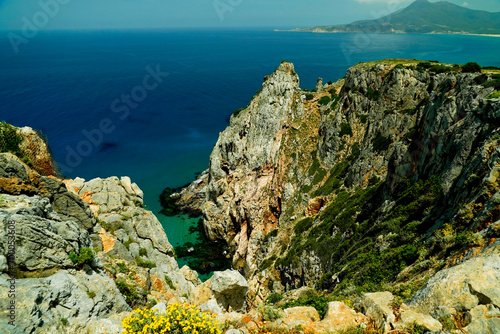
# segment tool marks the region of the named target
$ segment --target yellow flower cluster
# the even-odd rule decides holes
[[[139,309],[132,312],[129,317],[125,318],[122,323],[123,326],[126,331],[125,334],[216,334],[221,334],[222,332],[219,328],[217,320],[214,319],[215,315],[211,315],[207,313],[202,312],[193,305],[185,304],[178,304],[176,303],[168,306],[166,310],[162,314],[146,309]]]

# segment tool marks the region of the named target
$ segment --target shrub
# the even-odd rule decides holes
[[[89,298],[94,298],[96,295],[97,294],[93,291],[87,291],[87,294]]]
[[[140,248],[139,253],[140,256],[147,256],[147,250],[144,248]]]
[[[126,265],[126,264],[122,262],[119,262],[115,264],[118,266],[120,274],[121,273],[123,273],[127,274],[131,271],[129,269]]]
[[[495,92],[491,94],[488,97],[487,95],[487,99],[493,99],[500,98],[500,91],[496,91],[498,92]]]
[[[16,155],[20,156],[21,150],[19,146],[23,139],[23,137],[17,133],[17,129],[13,126],[5,122],[0,122],[0,152],[9,152]]]
[[[373,142],[373,148],[378,152],[382,152],[387,150],[392,142],[391,138],[383,136],[381,133],[378,133],[374,139]]]
[[[378,101],[380,97],[380,92],[371,88],[368,88],[366,95],[369,99],[374,101]]]
[[[68,324],[68,320],[65,318],[61,318],[60,320],[63,325],[66,326]]]
[[[172,290],[176,290],[176,288],[169,276],[165,275],[165,280],[166,282]]]
[[[462,66],[462,72],[467,73],[481,72],[481,66],[474,62],[469,62]]]
[[[262,271],[268,268],[269,267],[276,261],[277,257],[276,255],[273,255],[269,258],[264,260],[259,267],[259,271]]]
[[[314,94],[309,93],[307,94],[306,95],[306,101],[309,101],[313,99],[314,98]]]
[[[136,257],[136,261],[137,265],[141,267],[150,269],[156,267],[156,264],[150,261],[146,261],[141,258],[142,257],[138,257],[140,256]]]
[[[347,135],[352,136],[353,134],[352,129],[349,123],[344,123],[346,122],[340,124],[341,129],[339,135],[341,138],[343,135]]]
[[[160,203],[162,207],[161,213],[167,216],[174,216],[180,213],[180,210],[176,204],[176,199],[172,198],[171,195],[177,192],[180,189],[173,189],[168,187],[163,190],[163,191],[160,195]],[[236,112],[232,115],[237,116],[239,112]]]
[[[76,253],[72,252],[69,254],[69,259],[75,264],[79,266],[82,266],[86,264],[90,265],[93,261],[94,257],[92,249],[88,248],[80,248],[79,250],[79,254],[74,254]]]
[[[300,297],[296,300],[285,303],[282,307],[284,309],[299,306],[310,306],[315,308],[318,312],[320,318],[323,318],[328,304],[331,300],[326,295],[319,293],[315,291],[309,291],[306,296]]]
[[[121,294],[125,297],[127,304],[131,306],[135,304],[135,300],[137,299],[137,291],[135,287],[135,286],[130,285],[123,281],[118,281],[117,280],[116,285]]]
[[[282,317],[282,311],[279,309],[271,305],[266,304],[262,304],[258,309],[259,312],[264,320],[273,322]]]
[[[222,332],[213,316],[208,313],[202,312],[193,305],[175,303],[168,306],[166,312],[159,315],[154,311],[146,309],[139,309],[134,311],[126,318],[122,322],[123,327],[126,331],[125,334],[152,333],[185,334],[199,333],[197,334],[222,334]]]
[[[327,105],[329,102],[330,104],[331,98],[327,96],[324,96],[317,102],[321,105]]]
[[[283,299],[283,295],[279,293],[272,293],[266,300],[267,303],[270,303],[275,304],[282,300]]]

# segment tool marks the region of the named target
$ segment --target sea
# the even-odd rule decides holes
[[[48,138],[51,149],[65,176],[69,178],[81,177],[85,179],[128,176],[144,190],[146,207],[156,213],[171,243],[176,246],[195,239],[187,230],[198,221],[182,215],[168,218],[160,213],[159,195],[165,187],[178,187],[193,181],[196,175],[209,167],[209,156],[220,132],[224,130],[233,111],[246,105],[262,84],[264,76],[271,74],[283,60],[292,61],[300,78],[302,88],[313,89],[319,76],[324,82],[342,79],[349,67],[359,62],[392,58],[431,60],[462,64],[472,61],[484,66],[500,66],[500,38],[477,36],[447,35],[351,34],[320,34],[303,32],[275,31],[271,28],[212,29],[40,31],[14,47],[9,39],[9,33],[23,34],[19,32],[0,32],[0,119],[16,126],[28,126],[42,131]]]

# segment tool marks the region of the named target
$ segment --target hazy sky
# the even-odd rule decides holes
[[[375,18],[408,5],[413,0],[176,0],[31,0],[0,0],[0,30],[10,30],[21,29],[26,21],[36,24],[41,29],[72,29],[89,28],[93,29],[114,28],[126,29],[131,28],[196,27],[226,27],[247,26],[296,27],[349,23],[355,20]],[[450,2],[473,9],[500,11],[500,0],[448,0]]]

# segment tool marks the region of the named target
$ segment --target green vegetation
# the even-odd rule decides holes
[[[15,155],[19,158],[26,164],[31,167],[34,168],[28,156],[25,155],[20,146],[23,139],[22,135],[18,134],[17,129],[13,126],[5,122],[0,122],[0,153],[9,152]],[[37,171],[42,172],[37,169]]]
[[[352,136],[353,134],[351,126],[349,123],[345,123],[345,122],[340,124],[340,129],[339,136],[341,137],[345,135]]]
[[[196,225],[189,228],[189,233],[197,235],[195,243],[189,242],[181,246],[174,247],[178,258],[185,258],[187,261],[190,268],[203,275],[208,274],[213,271],[222,271],[231,268],[231,259],[228,255],[230,250],[226,247],[220,244],[212,242],[205,236],[201,218]]]
[[[115,264],[119,267],[118,268],[119,272],[122,273],[127,274],[131,271],[130,270],[126,265],[124,262],[119,262]]]
[[[309,230],[312,226],[314,221],[312,217],[307,217],[298,222],[294,227],[294,230],[295,234],[301,234]]]
[[[61,318],[60,320],[63,325],[65,326],[69,323],[68,322],[67,318]]]
[[[331,98],[328,96],[324,96],[317,102],[321,105],[327,105],[331,102]]]
[[[275,321],[280,318],[282,317],[282,311],[279,309],[271,305],[266,304],[262,304],[258,309],[259,312],[261,316],[264,321]]]
[[[368,119],[368,115],[361,115],[360,117],[361,123],[366,124]]]
[[[380,97],[380,92],[371,88],[368,88],[368,90],[366,94],[366,97],[374,101],[378,101]]]
[[[176,288],[169,276],[165,275],[165,281],[172,290],[176,290]]]
[[[90,265],[93,261],[94,257],[92,249],[88,248],[80,248],[79,250],[79,254],[72,252],[69,255],[69,259],[75,264],[80,267],[81,267],[86,264]]]
[[[483,87],[487,88],[492,87],[496,90],[500,90],[500,79],[498,78],[494,78],[494,79],[487,81],[483,83],[482,84]]]
[[[272,231],[268,233],[267,233],[263,240],[263,244],[264,243],[268,242],[271,238],[276,237],[278,233],[278,229],[276,229]]]
[[[392,139],[390,137],[386,137],[384,136],[379,132],[375,137],[373,141],[373,146],[374,150],[380,153],[386,151],[392,143]]]
[[[126,301],[129,306],[133,307],[137,302],[136,300],[138,296],[137,290],[136,290],[135,286],[127,284],[126,282],[122,281],[116,281],[116,285],[121,294],[124,296]]]
[[[23,139],[22,136],[17,133],[17,129],[13,126],[5,122],[0,122],[0,152],[9,152],[16,155],[21,155],[21,150],[19,146]]]
[[[487,99],[495,99],[500,98],[500,91],[496,91],[498,92],[495,92],[491,94],[488,97],[487,95]]]
[[[481,72],[481,66],[474,62],[469,62],[462,66],[462,72],[466,73],[470,73]]]
[[[272,255],[271,257],[266,259],[261,263],[259,267],[259,271],[262,271],[270,267],[276,261],[277,257],[276,255]]]
[[[343,183],[343,179],[347,174],[350,163],[348,160],[345,160],[336,164],[331,171],[330,175],[323,185],[316,190],[313,195],[316,196],[323,196],[328,195],[332,193],[336,190],[340,188]]]
[[[147,250],[144,248],[140,248],[139,253],[140,256],[147,256]]]
[[[114,222],[108,223],[99,219],[97,219],[97,223],[106,231],[112,234],[113,234],[118,230],[124,228],[124,226],[122,222]]]
[[[277,303],[283,299],[283,295],[279,293],[272,293],[271,296],[270,294],[266,300],[266,303],[276,304]]]
[[[299,298],[295,300],[287,302],[281,306],[283,309],[300,306],[307,306],[314,307],[318,312],[320,319],[324,317],[328,303],[333,300],[324,294],[311,290],[307,291],[306,295]]]
[[[141,267],[150,269],[156,267],[156,264],[150,261],[147,261],[143,260],[139,255],[137,258],[136,256],[136,261],[137,265]]]
[[[308,93],[304,96],[306,96],[306,101],[309,101],[313,99],[314,98],[314,94],[310,93]]]
[[[172,188],[166,187],[160,195],[160,203],[162,207],[161,213],[167,216],[174,216],[180,213],[180,211],[177,205],[176,204],[176,200],[171,197],[172,194],[177,193],[180,189],[176,188]]]
[[[94,298],[96,295],[97,294],[93,291],[87,291],[87,294],[89,298]]]

